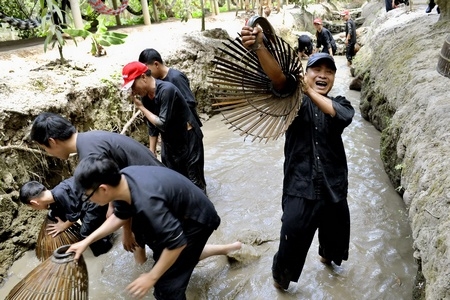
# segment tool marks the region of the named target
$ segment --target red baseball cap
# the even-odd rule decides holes
[[[350,14],[349,10],[345,10],[340,13],[341,16],[350,15]]]
[[[316,18],[315,20],[314,18],[313,24],[317,24],[322,25],[322,21],[321,18]]]
[[[148,70],[148,67],[144,64],[140,62],[136,61],[129,63],[124,66],[122,72],[122,77],[124,81],[122,87],[122,89],[129,89],[133,84],[136,78],[137,78],[143,74]]]

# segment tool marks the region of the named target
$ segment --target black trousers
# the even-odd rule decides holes
[[[347,61],[352,62],[353,57],[355,54],[355,43],[351,43],[349,42],[346,48],[346,55]]]
[[[188,131],[189,139],[189,143],[186,147],[186,150],[181,157],[178,156],[170,151],[168,147],[164,143],[162,140],[161,151],[162,162],[169,168],[176,171],[189,179],[198,187],[206,193],[206,181],[204,175],[204,148],[202,138],[195,132],[195,128]]]
[[[184,225],[184,233],[188,241],[187,245],[183,250],[178,258],[175,262],[162,276],[155,285],[154,290],[154,295],[157,300],[186,300],[186,295],[185,294],[190,278],[195,267],[198,263],[201,254],[208,240],[214,229],[208,227],[191,220],[186,220],[190,225],[186,227]],[[160,249],[155,249],[153,254],[156,264],[163,250]]]
[[[318,230],[319,247],[318,251],[320,256],[332,261],[339,266],[343,260],[348,260],[348,254],[350,234],[350,215],[346,199],[335,204],[321,196],[321,199],[311,200],[291,196],[287,195],[283,195],[282,204],[283,208],[282,223],[279,248],[274,257],[272,270],[274,279],[286,289],[291,281],[297,282],[303,269],[307,254],[313,240],[316,230]]]

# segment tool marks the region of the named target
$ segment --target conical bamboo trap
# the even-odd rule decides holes
[[[13,288],[8,295],[5,300],[88,300],[88,277],[87,268],[83,256],[81,256],[76,263],[74,259],[74,253],[64,253],[70,246],[66,244],[54,251],[53,255],[40,264],[34,269]]]
[[[82,240],[80,233],[81,224],[75,223],[70,227],[63,232],[59,234],[55,237],[51,237],[46,230],[48,224],[55,224],[56,222],[47,217],[42,224],[38,237],[35,251],[37,257],[40,261],[44,261],[53,254],[56,249],[64,245],[72,244]]]
[[[300,108],[302,98],[301,83],[303,79],[303,70],[301,62],[291,46],[275,34],[274,30],[266,18],[255,16],[248,21],[248,27],[260,26],[264,34],[264,45],[281,67],[289,82],[287,90],[281,93],[273,89],[271,81],[264,72],[254,51],[249,50],[244,47],[240,36],[234,40],[229,39],[220,50],[222,56],[215,56],[214,62],[215,68],[209,77],[213,87],[213,101],[212,105],[214,110],[222,113],[225,123],[245,137],[251,136],[253,141],[257,139],[261,140],[277,139],[284,133],[292,122]]]
[[[442,75],[447,77],[450,78],[450,34],[449,34],[443,44],[440,54],[437,67],[437,71]]]

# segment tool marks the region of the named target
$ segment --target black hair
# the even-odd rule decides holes
[[[72,137],[76,130],[72,123],[60,115],[48,112],[44,112],[37,116],[33,123],[31,130],[30,136],[31,140],[48,147],[50,146],[49,141],[50,138],[57,139],[63,141],[67,140]]]
[[[148,69],[144,74],[148,77],[152,76],[152,73],[150,69]]]
[[[155,49],[151,48],[147,48],[140,53],[138,61],[145,64],[152,64],[156,61],[162,64],[164,64],[160,54]]]
[[[19,200],[24,204],[29,204],[32,199],[36,198],[42,194],[47,189],[44,185],[39,182],[35,181],[30,181],[26,183],[20,188],[19,195]]]
[[[81,160],[75,169],[74,176],[77,188],[81,188],[83,190],[93,189],[97,188],[100,184],[106,184],[112,186],[117,186],[121,179],[121,175],[120,170],[117,164],[112,160],[103,156],[97,155],[91,155]]]

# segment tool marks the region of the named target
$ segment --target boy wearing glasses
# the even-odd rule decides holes
[[[128,285],[127,290],[136,298],[143,298],[153,286],[155,299],[185,299],[185,292],[192,273],[199,260],[214,255],[226,254],[241,247],[240,242],[224,245],[206,245],[208,239],[213,232],[220,225],[220,219],[212,203],[203,192],[184,176],[170,169],[151,166],[131,166],[121,170],[117,166],[113,161],[97,156],[91,156],[82,160],[76,168],[74,175],[77,184],[84,190],[86,195],[91,195],[91,201],[100,205],[106,205],[113,201],[114,209],[114,214],[106,220],[102,226],[84,240],[72,245],[66,252],[74,252],[77,260],[89,244],[115,231],[132,217],[132,230],[142,247],[146,244],[152,249],[155,263],[152,269],[147,273],[143,274]]]
[[[81,220],[80,235],[84,238],[101,226],[106,219],[107,206],[101,206],[87,201],[83,202],[83,194],[76,190],[73,177],[63,181],[49,191],[43,184],[36,181],[29,181],[22,186],[19,193],[19,198],[21,202],[36,210],[40,210],[49,209],[48,218],[57,223],[47,225],[47,231],[53,238],[70,228],[76,221]],[[90,246],[94,256],[98,256],[107,252],[112,248],[111,235],[108,236],[93,243]]]
[[[38,115],[33,122],[30,135],[31,140],[37,142],[39,146],[49,154],[66,161],[72,153],[77,153],[79,160],[90,155],[101,155],[111,159],[118,165],[120,169],[133,165],[141,165],[164,166],[153,154],[147,147],[130,137],[117,133],[97,130],[84,132],[78,132],[72,123],[68,120],[60,115],[48,112],[45,112]],[[123,228],[123,246],[125,250],[134,253],[136,261],[141,263],[143,259],[141,256],[145,254],[144,249],[138,249],[131,233],[129,224]],[[108,212],[107,216],[111,214],[113,212]]]

